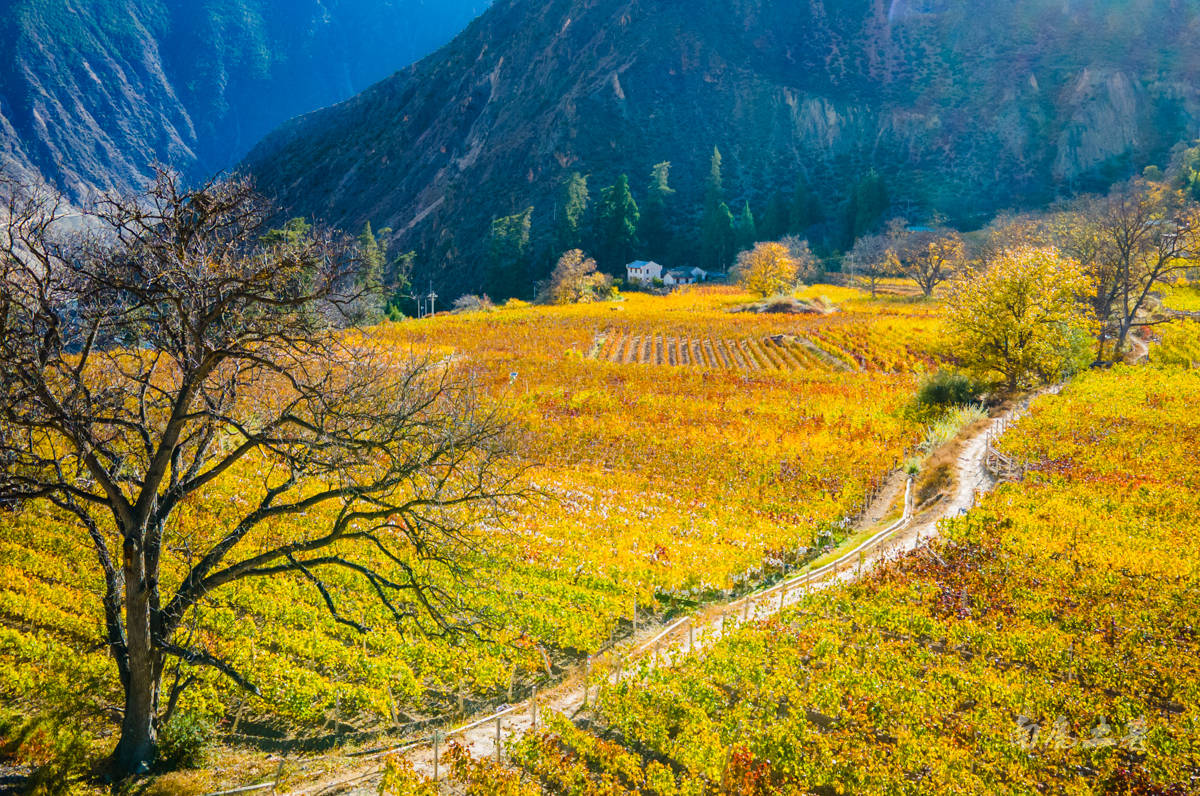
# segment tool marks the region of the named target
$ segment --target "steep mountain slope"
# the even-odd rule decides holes
[[[290,117],[343,99],[443,44],[487,6],[487,0],[85,0],[5,0],[0,3],[0,163],[19,170],[39,172],[77,198],[94,189],[134,184],[154,159],[165,162],[202,177],[235,163],[268,131]]]
[[[639,188],[653,163],[671,159],[680,207],[696,207],[714,144],[724,151],[729,199],[745,196],[760,208],[769,192],[790,188],[803,174],[831,211],[870,168],[879,169],[897,206],[941,210],[958,219],[1110,181],[1165,155],[1171,144],[1196,133],[1200,112],[1200,52],[1192,44],[1200,30],[1200,6],[1176,0],[517,0],[502,0],[443,50],[338,106],[290,122],[258,145],[246,166],[292,210],[354,227],[368,220],[400,230],[401,245],[419,248],[444,286],[475,287],[483,283],[481,254],[490,219],[535,205],[534,232],[545,237],[554,217],[554,187],[572,169],[593,175],[593,190],[626,170]]]

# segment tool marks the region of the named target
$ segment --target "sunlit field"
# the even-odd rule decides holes
[[[329,573],[342,614],[374,628],[365,636],[332,621],[316,588],[300,577],[246,582],[212,596],[188,634],[241,667],[264,692],[261,699],[238,692],[208,670],[182,697],[187,710],[222,720],[229,736],[291,731],[302,722],[311,736],[351,729],[402,730],[427,716],[452,714],[510,700],[539,679],[629,633],[635,603],[641,623],[777,576],[804,563],[811,549],[838,539],[873,481],[889,472],[921,436],[921,428],[903,412],[921,372],[933,366],[938,327],[935,305],[892,297],[874,300],[847,288],[816,287],[804,297],[823,296],[839,309],[828,315],[760,315],[728,312],[750,298],[729,288],[711,288],[659,298],[635,293],[620,302],[562,307],[524,307],[387,324],[368,331],[364,342],[438,358],[474,382],[488,401],[502,405],[522,434],[521,455],[534,496],[504,526],[479,529],[469,582],[445,582],[489,615],[476,637],[432,638],[392,625],[365,584],[344,573]],[[97,644],[100,637],[99,584],[90,567],[72,565],[92,556],[86,538],[37,505],[1,515],[0,678],[6,702],[28,712],[74,704],[79,715],[100,719],[117,699],[115,671]],[[597,355],[616,336],[738,342],[745,356],[740,365],[653,357],[638,365]],[[241,501],[240,480],[262,477],[249,467],[229,473],[178,514],[180,538],[204,541],[221,534],[223,511]],[[272,527],[275,537],[310,532],[328,518],[314,512],[307,527]],[[163,572],[178,579],[191,553],[180,547]],[[809,352],[810,357],[789,356],[772,338]]]
[[[1200,434],[1192,407],[1200,394],[1198,371],[1171,366],[1118,369],[1079,377],[1061,396],[1044,396],[1002,442],[1004,451],[1030,465],[1025,481],[1004,486],[966,516],[942,526],[945,538],[889,563],[861,582],[812,594],[773,620],[753,624],[705,651],[605,690],[590,731],[556,718],[512,755],[532,784],[543,783],[556,792],[586,792],[605,783],[606,793],[772,793],[1032,793],[1191,793],[1199,783],[1196,705],[1200,704],[1198,560],[1196,451]],[[462,769],[462,777],[485,788],[498,779],[485,771]]]

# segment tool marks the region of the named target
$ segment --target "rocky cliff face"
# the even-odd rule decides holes
[[[468,288],[480,284],[481,245],[491,218],[535,205],[535,230],[551,227],[554,187],[572,169],[592,174],[594,187],[628,171],[637,187],[653,163],[671,159],[682,205],[697,198],[714,144],[724,151],[729,198],[745,197],[760,208],[768,193],[807,178],[831,211],[868,168],[879,170],[897,204],[969,219],[1005,206],[1040,203],[1062,193],[1105,184],[1164,156],[1171,144],[1196,134],[1200,111],[1200,50],[1191,45],[1200,29],[1198,6],[1176,0],[554,0],[502,0],[444,50],[344,103],[288,123],[255,149],[246,165],[294,211],[354,227],[368,220],[400,230],[401,245],[417,247],[447,285]]]
[[[9,0],[0,4],[0,164],[25,173],[41,173],[78,199],[95,190],[137,184],[152,161],[165,162],[200,178],[236,163],[260,137],[289,117],[339,101],[442,45],[488,5],[485,0],[195,0]]]

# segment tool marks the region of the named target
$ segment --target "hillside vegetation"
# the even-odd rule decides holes
[[[669,161],[672,193],[659,213],[682,234],[668,250],[643,252],[671,264],[706,263],[713,253],[708,241],[693,233],[710,204],[706,194],[714,146],[724,157],[723,195],[733,228],[749,215],[760,221],[790,212],[779,202],[803,194],[792,231],[843,251],[889,207],[930,217],[939,212],[958,225],[976,226],[998,208],[1040,205],[1060,195],[1100,188],[1165,159],[1170,147],[1194,134],[1200,110],[1194,40],[1200,20],[1196,6],[1160,0],[1020,3],[838,0],[638,3],[627,0],[503,0],[442,51],[340,105],[290,122],[255,148],[245,165],[291,214],[316,216],[357,231],[366,222],[394,229],[400,250],[418,250],[421,282],[432,275],[442,292],[489,290],[489,247],[497,218],[527,224],[535,251],[533,280],[544,277],[561,251],[556,231],[568,206],[559,189],[576,172],[588,178],[595,199],[603,186],[625,186],[644,212],[664,175],[654,165]]]

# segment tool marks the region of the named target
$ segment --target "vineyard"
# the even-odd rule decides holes
[[[926,306],[868,299],[850,290],[837,295],[844,311],[827,319],[762,317],[726,311],[746,298],[726,288],[661,298],[635,296],[620,304],[546,308],[524,307],[385,325],[360,342],[433,356],[470,378],[489,399],[505,407],[520,431],[534,503],[515,509],[506,528],[483,527],[465,559],[473,577],[432,569],[428,574],[463,599],[459,620],[476,624],[479,634],[444,638],[397,627],[354,573],[328,573],[341,614],[373,629],[364,635],[328,616],[322,594],[299,575],[240,583],[212,594],[185,631],[194,642],[231,661],[261,690],[261,698],[243,693],[210,669],[183,670],[173,676],[195,678],[179,703],[183,712],[220,725],[223,738],[234,743],[287,743],[301,749],[423,729],[429,722],[512,701],[630,633],[634,614],[643,624],[782,575],[841,538],[873,482],[891,470],[921,436],[923,427],[905,412],[919,369],[931,360],[938,320]],[[108,711],[119,702],[115,671],[96,641],[102,632],[95,570],[72,564],[92,555],[86,538],[54,510],[38,502],[1,515],[0,692],[6,705],[27,714],[70,705],[83,726],[109,732]],[[877,341],[895,359],[893,368],[836,370],[827,367],[745,370],[705,367],[631,368],[587,356],[598,333],[619,323],[635,335],[654,329],[677,338],[743,340],[795,334],[799,324],[813,339]],[[165,553],[164,580],[181,578],[193,547],[214,543],[264,469],[251,465],[226,472],[176,515],[178,538],[190,541]],[[273,523],[261,544],[315,534],[331,520],[316,510],[300,520]],[[353,554],[386,571],[390,563],[367,548]]]
[[[706,651],[607,685],[586,728],[557,717],[518,744],[510,756],[529,792],[694,794],[857,793],[1062,793],[1189,794],[1200,787],[1200,535],[1194,522],[1200,511],[1200,424],[1191,408],[1200,398],[1200,371],[1169,367],[1124,368],[1082,376],[1059,396],[1045,396],[1003,439],[1004,454],[1028,464],[1025,480],[1002,487],[969,514],[944,525],[942,539],[884,564],[863,580],[811,594],[773,619],[748,625]],[[487,793],[490,772],[477,768],[460,772]]]
[[[665,311],[647,315],[635,304],[624,313],[618,324],[615,320],[593,338],[586,357],[602,362],[743,371],[805,371],[832,372],[862,370],[904,373],[933,366],[937,319],[919,305],[893,301],[865,302],[861,294],[842,288],[809,289],[808,296],[829,300],[825,293],[834,293],[847,309],[830,315],[770,315],[751,318],[729,314],[711,303],[694,308],[685,322]],[[690,300],[685,296],[667,300],[681,303]],[[738,336],[749,331],[754,336]]]
[[[828,370],[832,359],[829,355],[818,353],[811,342],[790,336],[781,335],[760,340],[694,339],[660,335],[634,336],[624,333],[608,333],[597,338],[594,344],[595,358],[607,362],[626,364],[646,364],[680,366],[694,366],[711,369],[764,370]],[[843,369],[848,366],[843,360],[837,360]]]

